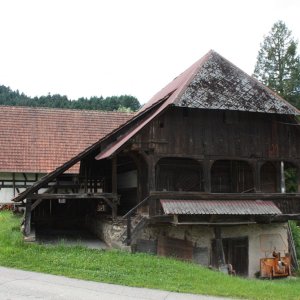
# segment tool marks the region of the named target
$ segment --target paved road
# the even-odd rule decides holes
[[[141,288],[135,288],[117,285],[101,283],[67,278],[62,276],[57,276],[0,267],[0,300],[17,300],[40,299],[67,300],[78,300],[80,299],[91,300],[95,299],[100,300],[152,300],[221,300],[226,298],[217,298],[213,297],[196,295],[175,293],[157,290]]]

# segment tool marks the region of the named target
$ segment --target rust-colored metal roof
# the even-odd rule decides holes
[[[20,172],[47,173],[53,170],[76,155],[80,152],[106,135],[130,119],[134,115],[127,113],[96,111],[80,110],[58,109],[23,107],[0,106],[0,143],[1,147],[0,156],[0,168],[1,172]],[[66,172],[71,173],[78,173],[78,163]]]
[[[211,201],[205,200],[160,200],[165,214],[170,215],[278,215],[282,213],[277,206],[271,201],[251,200],[245,200],[241,201],[233,200],[220,201],[212,200]]]

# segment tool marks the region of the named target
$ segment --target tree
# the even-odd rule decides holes
[[[300,108],[300,58],[297,52],[298,43],[292,36],[292,34],[283,21],[278,21],[273,26],[269,34],[265,37],[258,54],[255,68],[253,76],[269,87],[291,103],[299,108]]]
[[[94,96],[89,98],[84,98],[82,97],[76,100],[69,100],[67,96],[58,94],[43,96],[31,98],[22,93],[20,94],[18,90],[14,91],[4,85],[0,85],[0,105],[19,106],[44,107],[58,108],[81,109],[94,110],[117,111],[136,111],[140,108],[140,104],[138,100],[134,97],[129,95],[113,96],[104,98],[102,96],[98,97]]]

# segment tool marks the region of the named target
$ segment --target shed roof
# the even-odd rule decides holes
[[[172,215],[278,215],[282,213],[278,208],[272,201],[250,200],[245,200],[241,201],[231,200],[222,201],[212,200],[207,201],[203,200],[160,200],[165,214]]]
[[[130,119],[134,115],[129,113],[60,109],[38,108],[26,107],[0,106],[0,129],[1,127],[0,142],[1,147],[0,156],[0,172],[20,172],[47,173],[55,169],[66,161],[76,155],[90,145],[105,136],[113,130]],[[78,164],[67,171],[70,173],[78,173]]]

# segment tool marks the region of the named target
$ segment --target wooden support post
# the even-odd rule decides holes
[[[147,157],[148,175],[148,189],[149,195],[152,191],[156,191],[156,185],[155,166],[157,161],[158,160],[154,158],[152,153],[150,153]],[[151,200],[149,203],[149,215],[155,214],[156,208],[156,201],[155,199],[151,199]]]
[[[87,193],[88,191],[88,180],[87,175],[88,177],[87,170],[87,164],[85,161],[84,168],[84,175],[85,173],[84,178],[84,192]]]
[[[214,227],[214,231],[216,244],[216,251],[217,257],[218,267],[222,267],[223,266],[226,264],[225,257],[222,240],[221,233],[221,228],[219,227]]]
[[[131,243],[131,217],[129,214],[127,217],[127,245],[129,246]]]
[[[260,177],[261,171],[261,167],[263,163],[264,162],[259,161],[255,161],[252,165],[253,169],[254,188],[256,193],[261,192],[261,175]]]
[[[152,154],[149,154],[148,161],[147,160],[148,166],[148,177],[149,191],[155,191],[156,189],[155,171],[155,162],[154,158]]]
[[[117,218],[117,203],[114,202],[112,208],[112,218],[114,222]]]
[[[209,160],[205,160],[202,165],[203,165],[203,169],[204,183],[204,191],[208,193],[212,192],[211,191],[211,168],[214,162],[215,161]]]
[[[113,196],[117,197],[117,158],[115,155],[112,159],[112,192]],[[114,202],[113,200],[112,211],[112,219],[115,220],[116,220],[117,216],[117,198]]]
[[[25,213],[24,228],[24,232],[25,236],[29,236],[31,231],[31,199],[26,199]]]
[[[298,187],[297,191],[299,194],[300,190],[300,163],[298,164],[297,165],[297,177]]]
[[[281,161],[280,164],[280,191],[281,193],[285,193],[286,192],[285,179],[284,161]]]
[[[117,158],[115,155],[112,159],[112,193],[116,195],[117,195]]]
[[[13,195],[15,198],[15,192],[16,188],[15,181],[15,173],[12,173],[13,185]]]

